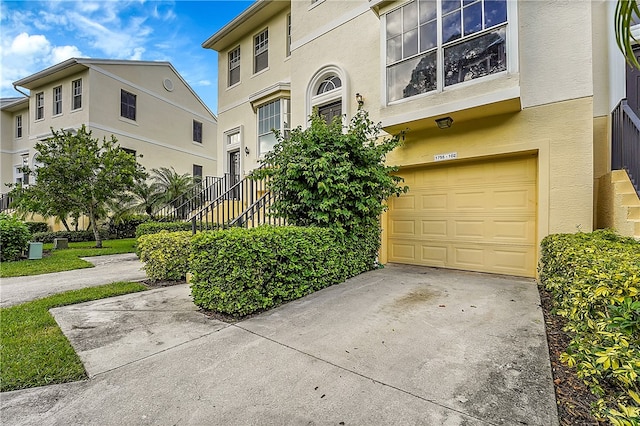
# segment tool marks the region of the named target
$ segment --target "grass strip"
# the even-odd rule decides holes
[[[66,292],[18,305],[0,309],[0,324],[2,331],[0,338],[0,392],[80,380],[87,377],[82,362],[50,313],[48,309],[147,290],[144,285],[136,282],[117,282],[111,284]]]
[[[45,256],[41,259],[33,260],[23,260],[12,262],[2,262],[0,265],[0,277],[6,278],[11,277],[38,275],[48,273],[65,271],[92,267],[94,266],[90,263],[79,258],[83,257],[129,253],[135,252],[136,238],[128,238],[130,239],[110,240],[103,241],[103,248],[95,248],[95,241],[87,242],[69,243],[69,249],[57,250],[53,250],[53,244],[44,244],[42,249],[50,251],[49,255]]]

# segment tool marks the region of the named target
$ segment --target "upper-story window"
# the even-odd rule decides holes
[[[287,26],[286,47],[286,55],[288,58],[291,54],[291,14],[287,14]]]
[[[435,0],[415,0],[385,15],[387,86],[387,100],[391,102],[435,90],[506,70],[507,66],[506,49],[507,0],[442,0],[439,8]],[[441,53],[443,60],[440,65],[437,58]],[[439,22],[442,29],[438,32]]]
[[[290,128],[290,99],[279,99],[263,105],[258,108],[258,133],[259,155],[262,155],[272,150],[277,141],[274,130],[279,131],[287,138]]]
[[[228,86],[231,86],[240,82],[240,46],[228,53],[229,67]]]
[[[202,123],[195,120],[193,120],[193,141],[195,142],[202,143],[202,136],[203,132]]]
[[[35,95],[36,110],[35,111],[35,120],[39,120],[44,118],[44,92],[40,92]]]
[[[76,110],[82,108],[82,81],[83,80],[80,79],[72,81],[72,110]]]
[[[57,115],[62,114],[62,86],[58,86],[53,88],[53,111],[52,115]]]
[[[16,138],[21,138],[23,135],[23,128],[22,115],[17,115],[16,118]]]
[[[254,38],[254,74],[268,67],[268,28],[263,31]]]
[[[121,116],[128,119],[136,121],[136,95],[121,89]]]

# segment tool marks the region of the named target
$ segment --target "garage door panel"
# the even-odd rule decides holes
[[[388,229],[389,261],[431,266],[441,266],[461,269],[529,276],[535,276],[536,254],[536,204],[537,158],[530,157],[486,162],[415,169],[410,173],[417,184],[409,187],[409,194],[396,198],[390,204]]]

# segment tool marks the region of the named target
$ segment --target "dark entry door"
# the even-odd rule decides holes
[[[318,112],[320,116],[324,118],[329,125],[335,117],[340,117],[342,114],[341,101],[337,101],[329,104],[324,105],[318,108]]]
[[[628,104],[639,117],[640,115],[640,70],[626,64],[626,95]],[[640,48],[636,48],[633,52],[640,62]]]
[[[229,182],[230,188],[239,182],[240,178],[240,150],[237,150],[229,152]],[[234,198],[238,199],[239,193],[239,188],[236,188],[230,195]]]

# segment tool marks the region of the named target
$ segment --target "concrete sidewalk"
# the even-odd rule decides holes
[[[536,285],[533,280],[417,267],[393,266],[373,271],[244,321],[230,324],[206,317],[191,304],[188,286],[181,285],[51,310],[85,364],[91,379],[84,382],[3,393],[0,404],[2,423],[30,425],[77,424],[114,425],[130,424],[253,425],[311,424],[382,425],[558,425],[546,338]]]
[[[87,257],[81,258],[94,264],[95,268],[90,268],[30,276],[4,278],[0,279],[0,307],[5,307],[44,297],[65,291],[102,285],[118,281],[138,281],[146,278],[145,272],[141,269],[143,265],[134,253]]]

